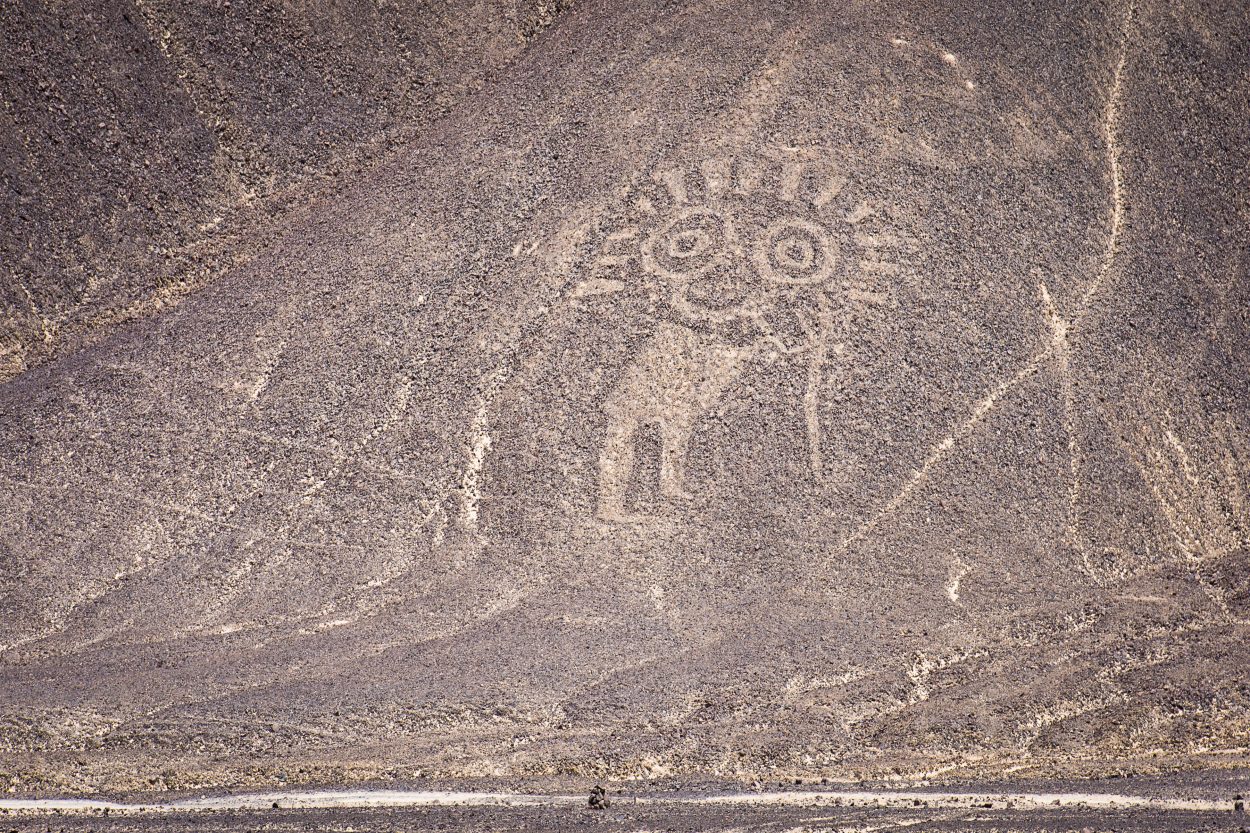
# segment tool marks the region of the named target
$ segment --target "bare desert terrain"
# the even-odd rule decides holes
[[[80,830],[232,829],[703,829],[1164,830],[1250,827],[1231,810],[1250,760],[1250,18],[1235,2],[866,2],[662,0],[287,3],[216,0],[0,1],[0,669],[0,799],[157,803],[231,794],[357,789],[571,796],[570,804],[116,811],[8,805],[0,824]],[[1150,794],[1209,807],[1076,805],[900,806],[776,800],[784,791]],[[622,797],[606,812],[583,807],[596,781]],[[693,802],[703,793],[775,797],[746,804]]]

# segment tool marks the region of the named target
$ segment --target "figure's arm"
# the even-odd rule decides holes
[[[801,308],[779,307],[773,311],[783,317],[783,323],[788,324],[783,333],[778,332],[772,321],[761,313],[756,316],[757,324],[763,339],[772,345],[783,355],[795,355],[810,351],[826,337],[818,323],[808,311]],[[792,347],[787,341],[795,342]]]
[[[763,338],[777,349],[780,354],[787,355],[797,355],[808,351],[812,349],[813,343],[809,341],[800,342],[798,345],[791,347],[787,346],[783,340],[774,334],[770,333],[766,333]]]

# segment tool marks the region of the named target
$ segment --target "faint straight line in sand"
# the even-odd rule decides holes
[[[470,433],[467,444],[468,455],[461,477],[461,516],[465,527],[476,534],[481,496],[481,474],[487,454],[493,443],[490,431],[490,406],[501,391],[509,375],[509,364],[503,361],[489,377],[484,377],[481,382],[476,412],[470,424]]]
[[[1036,371],[1043,360],[1047,358],[1053,350],[1053,344],[1048,344],[1033,355],[1023,367],[1012,376],[998,385],[977,403],[968,417],[932,449],[922,464],[878,513],[847,535],[839,545],[836,552],[842,554],[865,535],[873,531],[883,519],[900,508],[928,476],[931,470],[954,448],[958,441],[965,439],[972,431],[990,412],[1006,394]]]
[[[30,491],[92,497],[102,504],[104,496],[114,497],[120,500],[194,519],[225,529],[252,534],[258,533],[256,528],[222,520],[189,507],[153,500],[101,486],[88,487],[81,484],[65,485],[41,484],[0,474],[0,481]],[[264,531],[264,535],[272,540],[298,547],[327,550],[347,550],[365,552],[365,547],[344,542],[314,541],[295,538],[277,531]]]
[[[1063,412],[1063,428],[1066,435],[1069,473],[1065,529],[1065,541],[1080,553],[1084,571],[1093,579],[1094,574],[1084,542],[1080,534],[1079,500],[1080,494],[1080,452],[1075,413],[1075,384],[1071,369],[1071,352],[1068,334],[1072,324],[1061,316],[1045,282],[1040,282],[1039,289],[1043,314],[1049,327],[1051,343],[1060,383]]]

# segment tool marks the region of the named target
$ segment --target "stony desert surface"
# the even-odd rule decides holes
[[[313,4],[115,0],[101,4],[0,2],[0,536],[0,798],[171,796],[365,785],[583,795],[598,780],[625,794],[677,794],[694,782],[769,792],[783,784],[985,785],[1049,793],[1048,784],[1147,778],[1161,796],[1211,784],[1222,802],[1243,791],[1250,744],[1250,14],[1231,2],[719,2],[715,0]],[[274,811],[264,823],[283,828],[644,829],[721,829],[748,810],[616,803],[610,814],[501,807]],[[934,830],[1173,829],[1237,823],[1228,811],[849,808],[760,805],[769,825],[867,830],[913,823]],[[238,829],[249,810],[213,814],[57,818],[68,829]]]

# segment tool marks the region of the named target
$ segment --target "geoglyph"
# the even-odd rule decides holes
[[[616,223],[604,228],[576,296],[633,290],[646,292],[657,310],[654,332],[629,363],[604,405],[608,425],[599,461],[599,516],[606,521],[634,521],[627,496],[635,473],[635,437],[642,426],[655,425],[661,441],[659,494],[676,504],[691,496],[684,468],[688,444],[699,420],[725,396],[751,362],[798,362],[805,368],[806,386],[802,399],[811,472],[819,480],[824,468],[820,404],[823,389],[837,383],[838,368],[853,348],[855,329],[866,317],[883,315],[897,303],[894,288],[905,267],[909,241],[896,227],[893,207],[859,193],[837,165],[782,152],[743,159],[713,158],[690,168],[658,168],[627,189]]]

